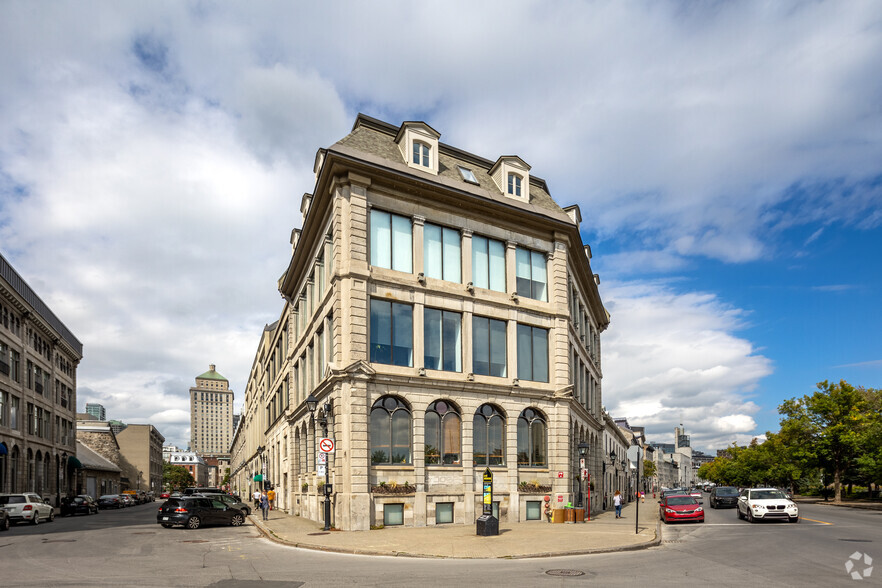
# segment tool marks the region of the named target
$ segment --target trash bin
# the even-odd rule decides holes
[[[575,509],[573,508],[566,508],[565,510],[564,508],[565,514],[565,522],[568,523],[575,523],[576,520],[575,515]]]
[[[564,523],[565,519],[565,509],[554,509],[552,512],[552,523]]]
[[[580,522],[584,523],[585,521],[585,509],[583,508],[576,508],[574,509],[575,515],[575,522],[580,523]]]

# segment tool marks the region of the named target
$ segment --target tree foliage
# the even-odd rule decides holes
[[[196,486],[195,480],[188,470],[184,466],[173,465],[167,462],[163,462],[163,487],[172,490],[183,490],[184,488]]]

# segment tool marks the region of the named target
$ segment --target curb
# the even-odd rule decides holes
[[[488,556],[484,557],[453,556],[424,554],[396,551],[389,552],[357,548],[349,548],[321,545],[291,541],[278,536],[260,520],[249,515],[254,525],[263,536],[276,543],[296,548],[333,553],[387,557],[403,557],[419,559],[466,559],[470,560],[487,559],[535,559],[611,553],[641,550],[659,546],[661,542],[660,521],[656,522],[655,538],[645,542],[617,547],[567,551],[563,552],[540,552],[529,554]]]

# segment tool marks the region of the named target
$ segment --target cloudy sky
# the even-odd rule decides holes
[[[6,0],[0,8],[0,251],[85,345],[85,357],[79,369],[78,404],[102,402],[110,418],[155,424],[170,442],[186,445],[189,433],[188,388],[213,362],[241,398],[262,327],[276,319],[283,303],[275,287],[290,255],[289,234],[300,222],[299,197],[312,189],[314,152],[346,136],[358,111],[396,124],[423,119],[442,133],[442,141],[491,159],[514,152],[531,164],[562,206],[578,204],[612,322],[603,339],[604,403],[612,414],[646,426],[650,440],[671,441],[673,427],[682,422],[698,448],[711,450],[777,429],[780,401],[809,393],[824,379],[882,388],[882,13],[880,2],[388,2],[49,2]]]

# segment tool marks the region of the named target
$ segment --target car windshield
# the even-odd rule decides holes
[[[716,491],[716,496],[722,496],[731,497],[738,496],[738,492],[736,488],[732,487],[726,487],[722,488],[718,488]]]
[[[673,496],[667,500],[668,505],[691,505],[696,504],[695,499],[689,496]]]
[[[781,491],[777,490],[760,490],[758,491],[751,491],[750,498],[759,500],[766,499],[786,499],[786,497]]]
[[[25,496],[16,496],[2,495],[0,498],[0,504],[16,504],[25,503],[26,501]]]

